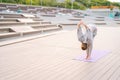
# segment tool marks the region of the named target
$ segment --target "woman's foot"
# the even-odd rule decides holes
[[[92,58],[90,56],[85,56],[87,57],[84,59],[89,60]]]

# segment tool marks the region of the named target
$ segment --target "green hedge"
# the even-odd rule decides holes
[[[41,1],[42,1],[42,6],[46,6],[57,7],[58,6],[59,7],[72,9],[71,8],[72,5],[71,0],[66,0],[62,3],[57,3],[57,0],[5,0],[1,0],[1,2],[6,3],[12,3],[17,4],[15,3],[19,4],[32,5],[30,4],[35,5],[41,5]],[[103,6],[101,5],[106,6],[107,6],[111,5],[120,7],[120,3],[111,2],[107,0],[89,0],[91,1],[87,0],[75,0],[73,4],[73,8],[76,9],[80,9],[85,10],[83,9],[90,8],[92,6],[96,6],[94,5],[100,6],[98,5]]]

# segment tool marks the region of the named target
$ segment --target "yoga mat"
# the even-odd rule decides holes
[[[77,60],[87,62],[95,62],[109,53],[111,52],[107,50],[93,50],[91,55],[91,59],[90,60],[86,60],[85,57],[86,57],[86,53],[83,53],[79,56],[74,59],[75,60]]]

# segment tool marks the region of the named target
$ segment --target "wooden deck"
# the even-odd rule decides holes
[[[97,50],[108,50],[112,52],[103,57],[99,60],[95,62],[85,62],[74,60],[73,59],[81,54],[82,52],[80,49],[80,45],[77,39],[76,33],[76,29],[71,30],[67,30],[63,32],[57,33],[54,35],[49,36],[42,38],[32,40],[14,44],[1,47],[0,48],[0,80],[120,80],[120,36],[119,38],[120,31],[120,27],[99,27],[98,29],[98,33],[94,41],[94,49]]]

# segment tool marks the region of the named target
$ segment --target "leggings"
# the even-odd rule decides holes
[[[92,51],[93,45],[93,41],[91,41],[87,43],[87,50],[86,51],[87,55],[89,55],[90,56]]]

